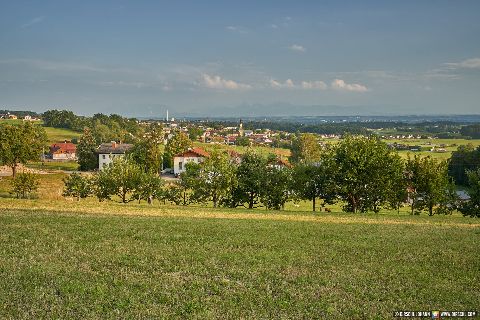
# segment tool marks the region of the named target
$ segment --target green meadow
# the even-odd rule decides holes
[[[480,305],[479,256],[480,222],[454,214],[450,216],[409,216],[406,209],[399,212],[384,211],[379,214],[343,214],[338,206],[332,206],[332,213],[311,213],[309,203],[287,206],[288,211],[269,211],[261,209],[216,209],[204,206],[181,207],[161,204],[100,202],[94,199],[75,201],[61,196],[63,174],[40,175],[41,186],[35,200],[15,199],[9,194],[10,178],[0,178],[0,303],[0,318],[12,319],[91,318],[113,319],[124,318],[186,318],[209,319],[323,318],[380,319],[390,318],[395,310],[474,310]]]
[[[63,201],[20,200],[0,199],[0,312],[1,318],[116,318],[336,318],[389,319],[395,310],[474,310],[480,305],[479,256],[480,226],[476,220],[456,216],[354,215],[339,213],[313,215],[308,212],[292,213],[204,208],[154,207],[108,203],[82,203]]]

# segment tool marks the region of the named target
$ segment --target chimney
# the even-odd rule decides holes
[[[117,141],[111,141],[112,147],[113,148],[115,149],[117,145],[116,142]]]

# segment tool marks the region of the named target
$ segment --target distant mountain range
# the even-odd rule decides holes
[[[305,105],[301,106],[285,103],[277,103],[275,104],[245,104],[233,107],[217,107],[205,108],[200,112],[196,112],[182,113],[181,116],[222,117],[261,117],[284,116],[354,116],[358,115],[385,116],[415,114],[420,109],[410,108],[404,108],[393,106],[349,106],[327,105]]]

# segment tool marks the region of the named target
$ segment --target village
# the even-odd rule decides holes
[[[209,155],[204,146],[212,146],[219,145],[225,147],[230,158],[238,165],[241,161],[241,154],[233,149],[232,146],[253,147],[262,147],[271,148],[272,155],[275,153],[274,146],[274,141],[282,142],[287,145],[292,141],[288,139],[291,134],[284,132],[273,131],[268,129],[264,130],[245,130],[241,119],[237,127],[222,127],[217,129],[191,123],[186,123],[180,124],[173,119],[168,119],[165,121],[158,122],[154,121],[148,121],[138,122],[142,126],[148,126],[152,124],[159,124],[162,128],[163,141],[159,142],[164,145],[167,145],[169,140],[177,133],[183,133],[187,136],[192,137],[191,132],[193,128],[198,133],[195,137],[194,141],[198,146],[189,148],[185,151],[174,155],[173,164],[173,168],[160,168],[163,175],[167,177],[171,175],[178,178],[181,173],[185,171],[187,162],[200,163],[204,161]],[[95,151],[98,158],[98,170],[102,170],[117,158],[121,158],[133,148],[134,143],[126,143],[119,141],[102,142]],[[44,155],[43,161],[58,162],[78,160],[76,144],[68,140],[64,140],[50,145],[48,153]],[[286,156],[278,156],[276,166],[290,166]],[[338,136],[330,135],[324,138],[339,138]]]

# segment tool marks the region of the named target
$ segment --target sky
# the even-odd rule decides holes
[[[102,1],[46,0],[42,1],[0,0],[0,109],[43,111],[54,108],[71,110],[79,114],[114,113],[130,116],[163,116],[168,108],[170,115],[210,116],[234,114],[257,115],[301,115],[306,112],[321,114],[326,107],[348,113],[395,114],[480,114],[480,1],[280,1],[133,1],[122,0]]]

